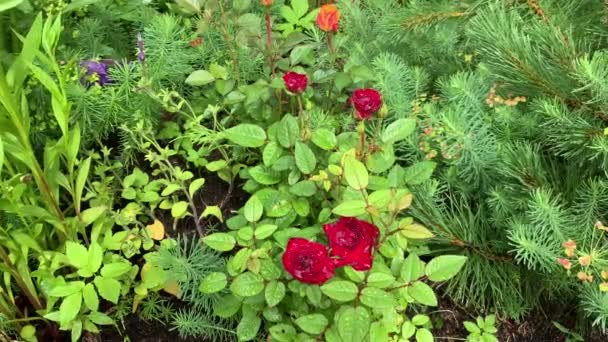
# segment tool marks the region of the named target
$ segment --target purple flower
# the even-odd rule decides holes
[[[81,62],[80,66],[86,69],[85,76],[82,81],[84,85],[90,86],[94,84],[99,84],[101,87],[112,82],[108,73],[108,69],[109,65],[113,64],[113,60],[104,60],[96,61],[91,60],[87,61]]]
[[[142,62],[146,59],[145,58],[144,41],[142,36],[141,33],[138,33],[137,38],[137,48],[138,54],[137,52],[137,57],[140,62]]]

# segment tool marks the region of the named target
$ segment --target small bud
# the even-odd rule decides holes
[[[579,259],[578,260],[581,266],[589,266],[591,263],[591,256],[589,255],[584,255],[586,256],[579,257]]]
[[[272,6],[274,0],[260,0],[260,2],[263,6],[268,7]]]
[[[566,270],[570,270],[572,265],[570,261],[571,260],[569,260],[565,258],[559,258],[558,261]]]
[[[387,116],[388,112],[388,108],[385,103],[381,108],[378,114],[380,118],[383,118]]]
[[[567,248],[577,249],[576,248],[576,243],[571,239],[570,239],[563,243],[562,242],[562,247]]]
[[[575,254],[575,250],[572,248],[566,248],[564,251],[565,255],[569,257],[573,257]]]
[[[593,276],[581,271],[577,273],[577,278],[582,281],[585,282],[589,282],[593,281]]]

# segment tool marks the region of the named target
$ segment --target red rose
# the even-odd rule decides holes
[[[327,249],[324,245],[301,238],[291,238],[288,242],[286,250],[282,257],[284,268],[296,279],[304,283],[315,284],[321,284],[333,277],[335,268],[329,255]]]
[[[361,119],[365,119],[369,118],[377,111],[381,108],[382,104],[382,100],[381,95],[377,90],[373,89],[365,88],[367,89],[356,89],[351,96],[350,101],[356,109],[358,118]]]
[[[295,93],[300,93],[304,92],[308,84],[308,80],[306,74],[301,74],[291,71],[286,73],[283,77],[284,82],[286,87],[290,92]]]
[[[339,27],[339,23],[340,13],[338,9],[335,5],[332,4],[322,5],[316,19],[317,26],[322,30],[326,32],[337,32]]]
[[[362,271],[369,270],[372,265],[372,258],[373,248],[378,244],[379,231],[377,227],[370,223],[354,218],[341,217],[338,222],[324,225],[324,230],[328,238],[332,256],[338,257],[334,262],[336,267],[347,265],[351,266],[356,270]]]

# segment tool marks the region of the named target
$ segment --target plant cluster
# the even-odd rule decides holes
[[[340,1],[294,0],[56,1],[0,0],[0,273],[0,339],[19,337],[27,342],[69,338],[75,341],[111,328],[125,329],[120,323],[132,314],[158,323],[183,338],[207,338],[217,341],[434,341],[434,307],[440,306],[438,292],[474,311],[477,320],[463,322],[470,341],[497,341],[497,320],[521,319],[549,301],[578,309],[582,324],[574,329],[608,330],[608,267],[606,230],[608,203],[606,117],[606,4],[601,0],[457,1]],[[556,327],[576,341],[582,335],[556,322]]]

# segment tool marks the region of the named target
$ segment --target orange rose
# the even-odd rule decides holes
[[[321,7],[316,19],[316,23],[320,29],[326,32],[337,32],[339,25],[340,12],[334,4],[328,4]]]
[[[260,0],[261,4],[264,6],[269,7],[273,5],[273,1],[275,0]]]

